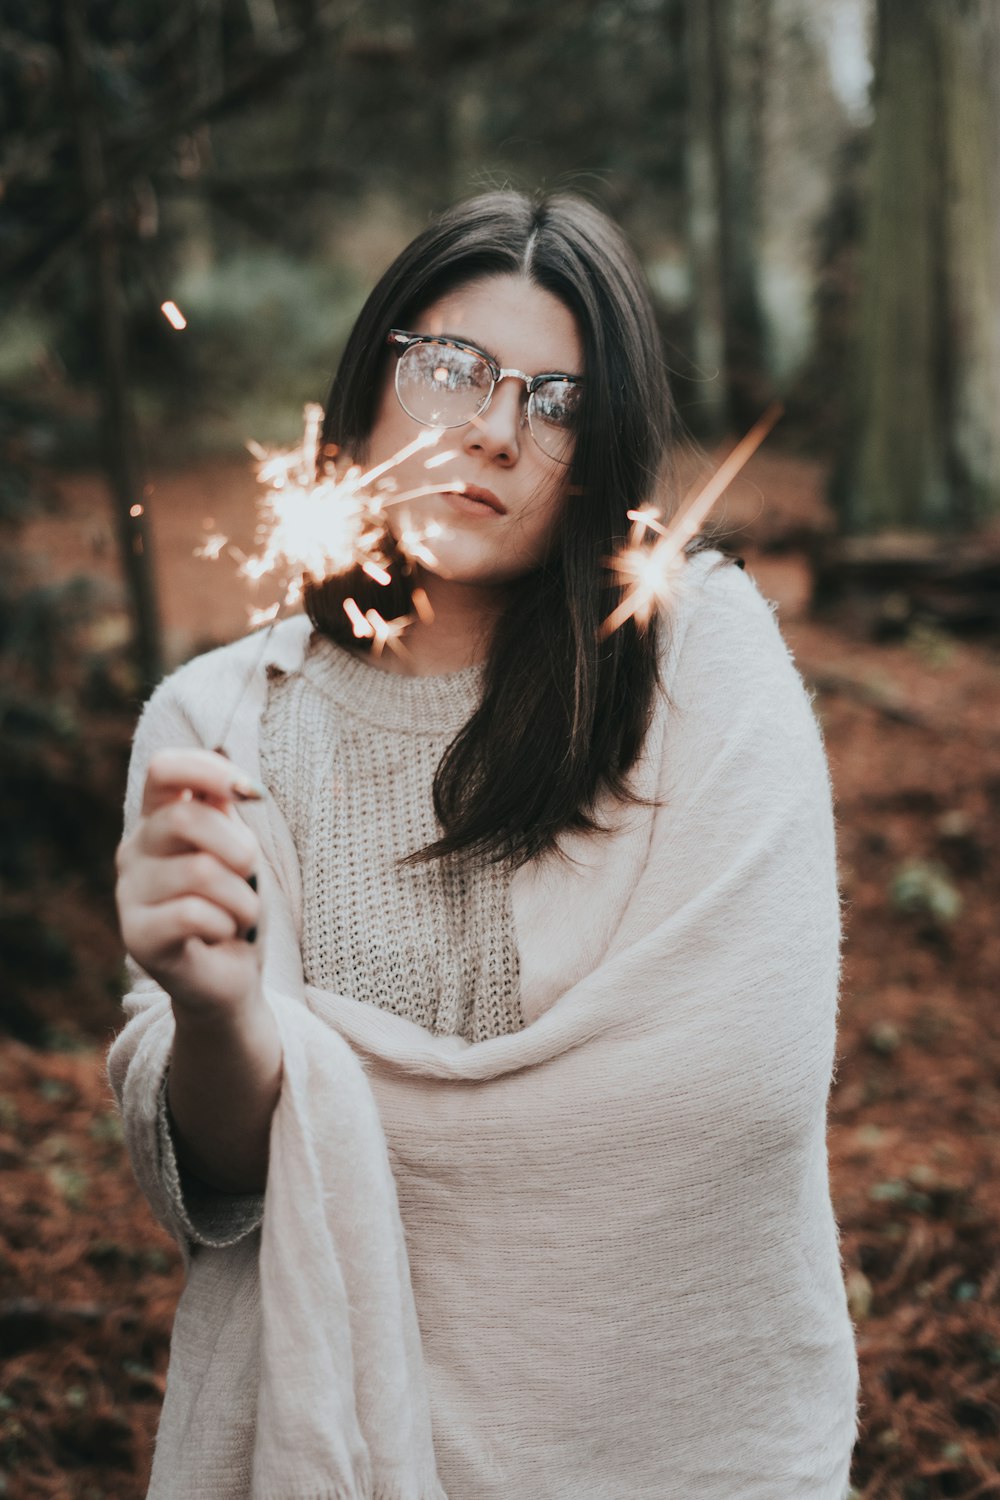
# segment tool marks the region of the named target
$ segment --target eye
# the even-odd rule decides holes
[[[537,387],[533,394],[534,412],[541,420],[556,427],[572,429],[576,422],[581,396],[581,389],[578,383],[567,380],[547,380]]]
[[[397,364],[395,389],[404,410],[418,421],[429,425],[458,426],[470,421],[483,409],[492,391],[493,381],[489,366],[475,352],[441,343],[414,343],[404,352]]]
[[[415,362],[422,371],[424,377],[440,389],[455,393],[466,392],[485,393],[491,387],[492,377],[488,367],[482,359],[470,351],[433,345],[421,347],[419,359]]]

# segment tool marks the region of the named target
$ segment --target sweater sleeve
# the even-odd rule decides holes
[[[174,1031],[173,1013],[168,995],[128,956],[125,963],[131,986],[122,1003],[128,1021],[111,1046],[108,1062],[110,1080],[122,1113],[125,1138],[135,1175],[157,1218],[189,1255],[193,1246],[220,1248],[236,1243],[260,1227],[264,1197],[223,1193],[198,1180],[179,1163],[175,1150],[166,1095]],[[160,748],[200,747],[202,743],[184,709],[173,677],[159,687],[143,710],[135,735],[126,788],[124,832],[129,835],[139,818],[147,769],[152,755]]]

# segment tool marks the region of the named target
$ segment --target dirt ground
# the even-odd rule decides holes
[[[773,599],[800,669],[815,691],[835,788],[846,937],[837,1070],[829,1111],[832,1187],[862,1370],[861,1428],[852,1481],[862,1500],[971,1500],[1000,1494],[1000,1032],[997,997],[1000,972],[1000,645],[995,638],[958,639],[918,615],[891,640],[873,640],[870,610],[810,613],[812,543],[829,525],[818,466],[771,453],[758,459],[730,495],[725,520],[764,593]],[[104,1072],[103,1051],[115,1024],[120,951],[112,922],[109,873],[130,722],[91,694],[74,761],[54,750],[55,782],[81,777],[94,806],[84,832],[97,876],[42,856],[22,900],[24,924],[44,917],[63,937],[65,961],[40,976],[0,1057],[0,1168],[3,1172],[0,1319],[0,1497],[130,1500],[143,1496],[181,1274],[176,1249],[153,1222],[130,1177]],[[201,533],[223,531],[246,546],[253,531],[254,484],[247,465],[222,462],[193,472],[157,475],[146,498],[155,529],[161,599],[172,661],[244,629],[248,595],[232,564],[193,558]],[[102,582],[98,605],[81,632],[90,650],[112,644],[123,626],[107,504],[97,479],[61,481],[61,506],[24,531],[23,556],[48,578],[83,572]],[[79,810],[79,792],[58,806]]]

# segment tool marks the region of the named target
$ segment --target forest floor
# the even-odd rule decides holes
[[[811,610],[813,544],[830,525],[819,466],[772,453],[758,459],[730,495],[725,520],[764,593],[773,599],[799,668],[815,692],[835,788],[846,939],[837,1066],[829,1114],[832,1186],[862,1371],[861,1428],[852,1481],[863,1500],[1000,1497],[1000,927],[1000,641],[954,637],[918,614],[888,639],[875,639],[871,606]],[[0,1052],[0,1166],[4,1180],[0,1244],[0,1353],[0,1495],[7,1500],[138,1500],[145,1486],[181,1272],[177,1250],[153,1221],[131,1178],[105,1073],[105,1046],[115,1026],[121,955],[112,917],[110,872],[133,709],[121,708],[128,685],[114,659],[124,628],[106,500],[96,478],[60,480],[58,503],[21,532],[21,559],[43,592],[81,574],[92,581],[45,664],[55,727],[37,755],[23,754],[12,791],[24,811],[22,876],[3,906],[4,986],[10,1036]],[[174,661],[245,628],[247,594],[232,565],[191,556],[202,535],[222,531],[246,546],[253,534],[253,483],[244,464],[221,462],[155,478],[149,496],[169,654]]]

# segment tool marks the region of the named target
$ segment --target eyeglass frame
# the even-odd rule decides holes
[[[519,379],[525,385],[526,397],[522,426],[526,421],[534,441],[538,442],[531,427],[528,409],[531,397],[540,386],[551,381],[578,386],[584,385],[584,377],[571,375],[558,371],[550,371],[531,376],[517,369],[503,367],[486,351],[468,341],[439,335],[417,334],[401,329],[390,329],[386,342],[400,355],[412,347],[421,344],[436,344],[469,352],[482,359],[490,371],[493,384],[484,402],[473,415],[464,422],[449,424],[425,422],[408,411],[402,401],[398,387],[398,361],[394,383],[397,399],[403,409],[412,419],[428,427],[443,426],[448,430],[467,425],[488,410],[498,385],[505,378]],[[540,450],[555,462],[569,463],[550,454],[539,444]]]

